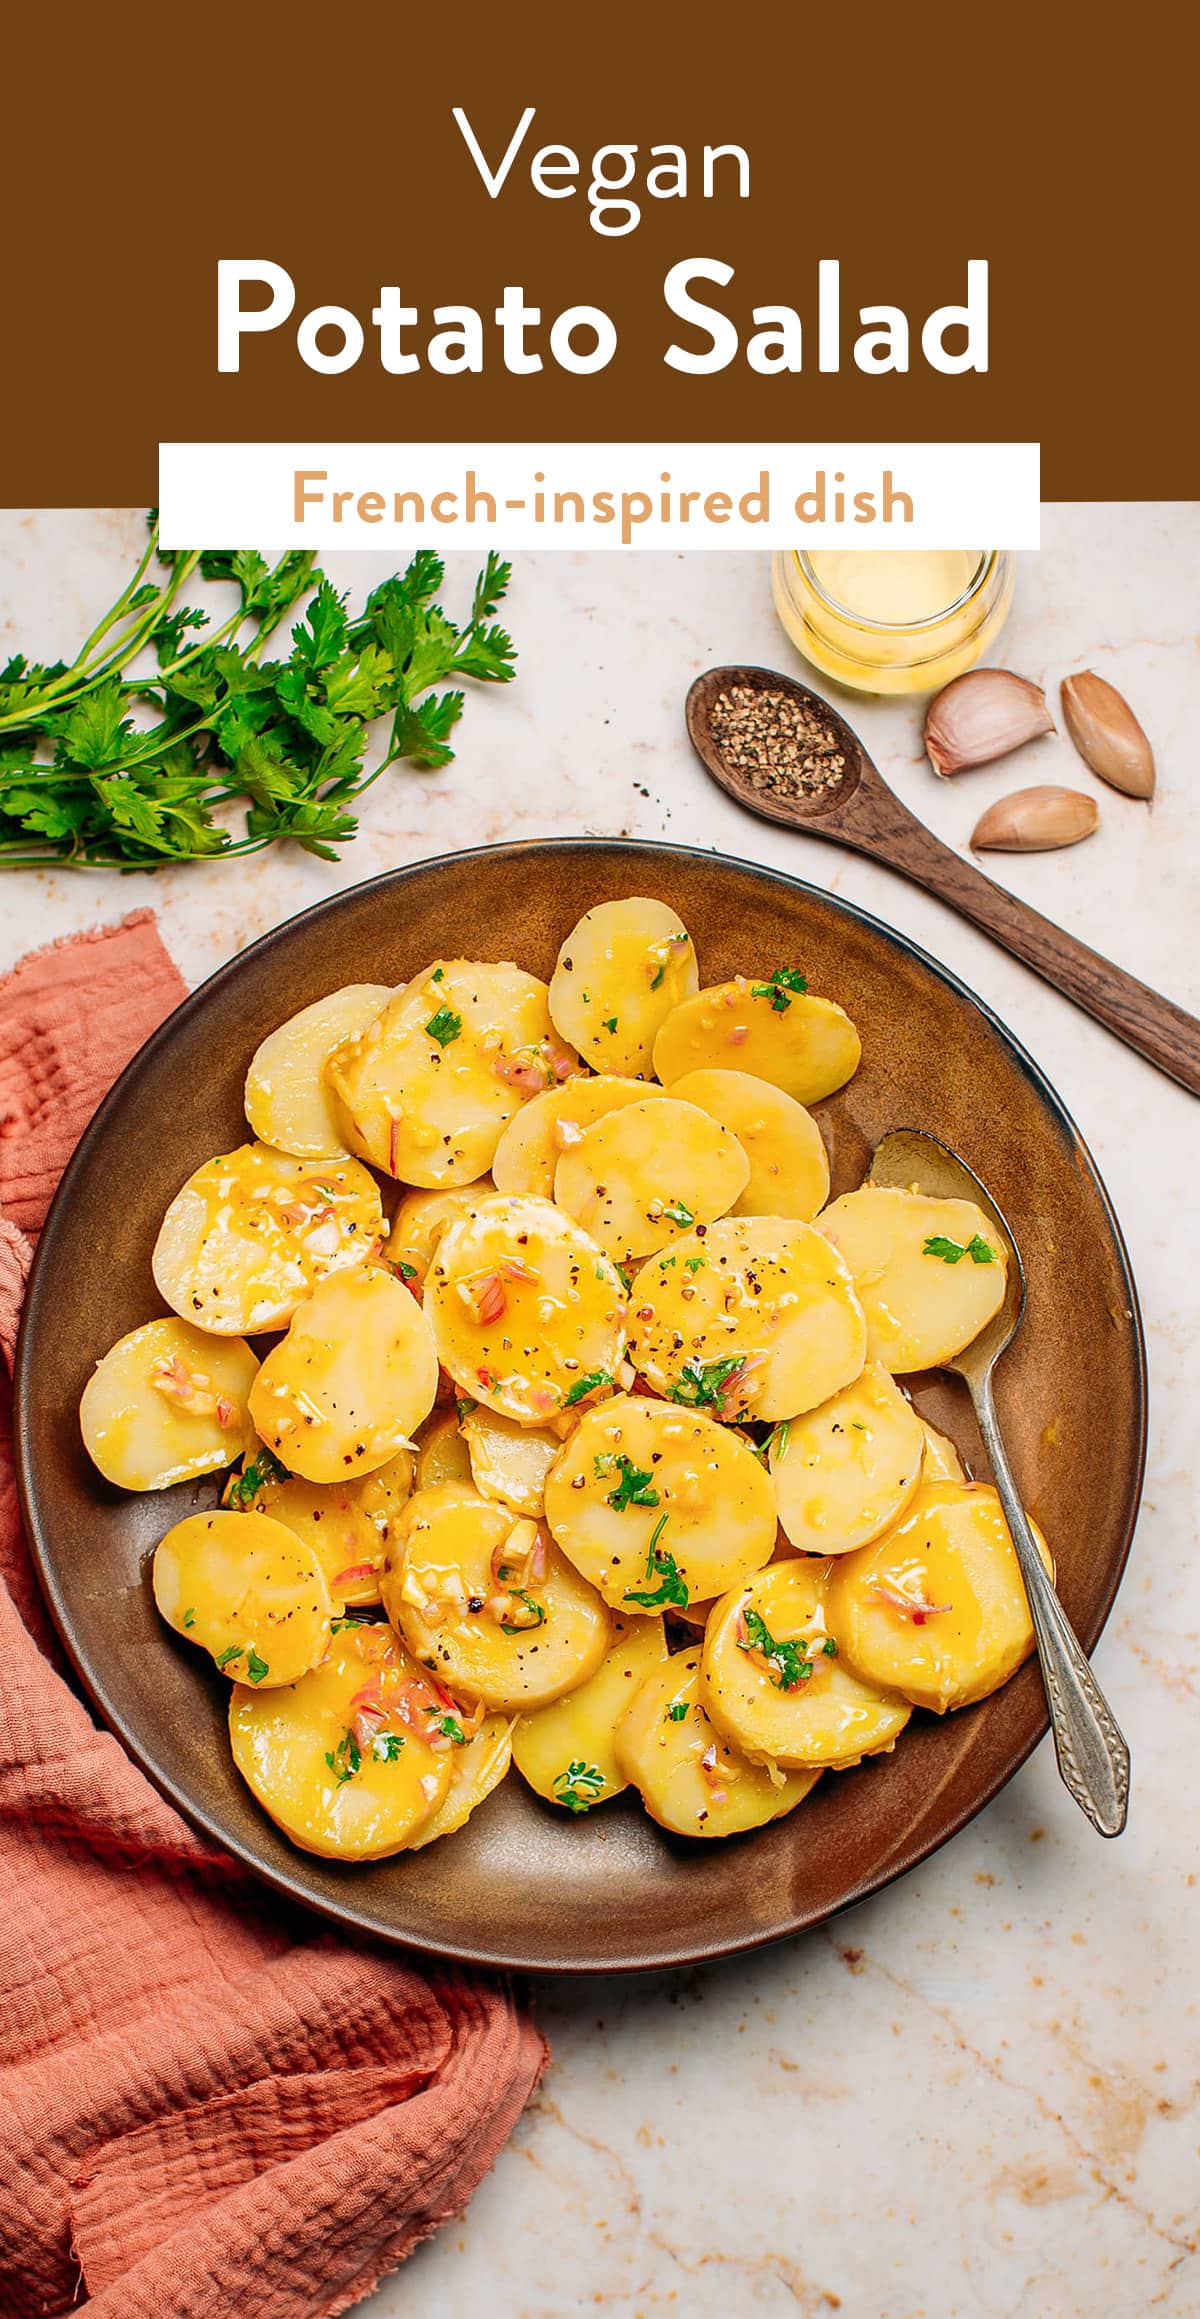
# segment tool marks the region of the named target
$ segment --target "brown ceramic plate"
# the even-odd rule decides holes
[[[824,1781],[794,1815],[749,1837],[709,1846],[666,1838],[629,1797],[572,1821],[536,1800],[514,1772],[463,1832],[425,1851],[365,1868],[341,1867],[292,1849],[234,1774],[226,1738],[227,1685],[157,1619],[146,1576],[147,1556],[171,1520],[215,1495],[209,1484],[148,1497],[124,1496],[103,1483],[81,1448],[76,1405],[93,1363],[118,1336],[160,1310],[148,1266],[166,1203],[195,1165],[246,1135],[240,1101],[246,1063],[264,1033],[339,983],[404,980],[436,954],[510,958],[548,977],[561,939],[590,904],[635,892],[672,902],[695,936],[706,981],[792,962],[852,1013],[863,1034],[863,1066],[848,1088],[819,1109],[837,1192],[858,1182],[877,1136],[900,1124],[931,1129],[957,1148],[997,1195],[1021,1244],[1030,1281],[1027,1320],[997,1379],[1001,1416],[1021,1487],[1054,1546],[1066,1610],[1087,1647],[1099,1636],[1122,1572],[1137,1509],[1144,1453],[1144,1350],[1134,1288],[1118,1228],[1091,1159],[1052,1089],[995,1018],[937,965],[886,927],[812,887],[713,854],[619,841],[581,840],[496,848],[416,865],[325,902],[248,949],[187,1001],[149,1041],[102,1106],[70,1163],[43,1234],[27,1296],[17,1369],[18,1440],[24,1508],[43,1584],[68,1652],[96,1706],[160,1789],[197,1825],[280,1890],[359,1931],[472,1962],[540,1969],[627,1969],[685,1963],[756,1945],[823,1920],[925,1858],[994,1795],[1047,1729],[1042,1690],[1033,1664],[990,1701],[940,1722],[919,1714],[894,1755]],[[962,1388],[930,1380],[917,1399],[971,1453],[975,1445]]]

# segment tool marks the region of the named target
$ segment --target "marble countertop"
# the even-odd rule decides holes
[[[470,700],[455,764],[435,776],[398,769],[371,791],[361,837],[334,866],[287,855],[141,877],[23,872],[4,881],[0,970],[33,945],[152,902],[185,977],[196,983],[247,941],[322,896],[397,863],[505,838],[595,830],[694,842],[782,866],[872,910],[939,955],[1008,1021],[1060,1090],[1097,1158],[1129,1242],[1147,1324],[1152,1382],[1150,1465],[1131,1565],[1095,1663],[1134,1752],[1132,1822],[1117,1846],[1095,1839],[1058,1783],[1049,1742],[957,1841],[894,1887],[809,1937],[719,1967],[629,1981],[545,1982],[536,1997],[555,2055],[542,2088],[464,2222],[449,2225],[359,2309],[359,2318],[544,2319],[591,2309],[634,2315],[848,2314],[848,2319],[1187,2319],[1200,2308],[1197,2207],[1197,1822],[1185,1772],[1198,1741],[1200,1570],[1194,1450],[1200,1273],[1193,1251],[1200,1108],[983,938],[887,870],[747,818],[699,775],[682,730],[682,697],[694,673],[717,659],[798,666],[772,616],[766,559],[736,554],[542,555],[521,558],[508,607],[521,654],[519,682]],[[1047,686],[1090,664],[1135,702],[1158,754],[1159,790],[1151,809],[1103,791],[1101,833],[1071,854],[990,858],[991,874],[1148,981],[1199,1012],[1200,504],[1048,507],[1041,555],[1022,558],[1016,605],[998,657]],[[139,547],[142,519],[131,512],[0,512],[0,649],[56,657],[110,601]],[[950,843],[962,845],[984,804],[1035,779],[1097,789],[1065,741],[1047,741],[954,785],[935,782],[920,749],[918,706],[868,702],[851,714],[897,792]],[[384,572],[382,557],[330,557],[331,576],[357,593]],[[448,570],[447,603],[464,601],[472,568],[459,557]]]

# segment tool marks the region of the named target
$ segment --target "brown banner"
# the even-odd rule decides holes
[[[1122,23],[1118,54],[1095,16],[1021,4],[1003,10],[610,5],[604,8],[334,9],[302,0],[283,11],[34,10],[5,36],[6,287],[1,332],[6,400],[0,502],[53,505],[138,503],[154,497],[158,439],[949,439],[1041,439],[1045,498],[1192,497],[1200,491],[1182,252],[1194,240],[1195,196],[1177,11],[1148,5]],[[296,306],[285,327],[241,337],[238,373],[217,370],[217,260],[271,261],[291,278]],[[728,285],[693,285],[731,324],[737,348],[724,368],[698,377],[668,366],[665,350],[711,343],[663,300],[670,269],[700,259],[733,268]],[[969,260],[988,262],[988,368],[945,375],[920,353],[921,325],[936,308],[964,301]],[[599,307],[618,333],[613,359],[594,375],[572,375],[549,352],[550,325],[566,307]],[[345,307],[363,328],[363,354],[341,374],[317,375],[297,352],[298,328],[321,305]],[[598,232],[588,188],[597,147],[636,145],[632,184],[608,196],[642,212],[629,233]],[[868,374],[854,362],[859,308],[897,308],[911,331],[910,370]],[[439,375],[427,359],[437,305],[478,309],[484,369]],[[756,371],[747,359],[755,306],[795,310],[803,368]],[[515,376],[492,317],[507,284],[543,317],[523,334],[543,368]],[[371,317],[385,284],[419,317],[395,341],[420,367],[389,373]],[[501,192],[490,200],[452,111],[462,107],[493,170],[529,105],[536,111]],[[820,369],[820,260],[840,260],[841,367]],[[547,145],[574,149],[580,178],[562,198],[536,191],[529,163]],[[704,144],[745,149],[750,195],[735,156],[713,163],[713,198],[703,194]],[[542,159],[541,182],[559,192],[572,182],[561,156]],[[687,196],[669,187],[682,168],[649,150],[683,148]]]

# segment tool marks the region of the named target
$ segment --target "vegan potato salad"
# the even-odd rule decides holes
[[[634,897],[590,909],[564,942],[549,986],[514,964],[440,958],[401,989],[357,984],[325,996],[270,1034],[249,1064],[245,1104],[253,1140],[198,1167],[169,1206],[154,1247],[153,1278],[173,1317],[147,1320],[101,1359],[81,1398],[82,1438],[103,1476],[132,1492],[226,1471],[220,1505],[170,1527],[153,1556],[153,1591],[162,1619],[228,1677],[232,1758],[262,1807],[298,1847],[347,1861],[382,1857],[455,1831],[514,1765],[547,1804],[581,1815],[632,1785],[662,1827],[690,1837],[731,1836],[795,1809],[822,1774],[893,1748],[916,1709],[944,1712],[986,1697],[1032,1650],[1027,1599],[996,1492],[967,1478],[955,1448],[920,1419],[898,1379],[954,1356],[1002,1305],[1006,1258],[974,1204],[865,1185],[832,1200],[826,1146],[809,1108],[846,1084],[861,1058],[854,1022],[790,964],[702,989],[692,938],[664,901]]]

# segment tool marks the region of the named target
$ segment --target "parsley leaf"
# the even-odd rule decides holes
[[[734,1355],[702,1363],[693,1360],[685,1363],[679,1380],[668,1392],[667,1398],[681,1405],[692,1408],[721,1407],[723,1389],[729,1379],[743,1364],[744,1356]]]
[[[405,1746],[405,1737],[401,1734],[390,1732],[380,1732],[373,1737],[371,1752],[376,1760],[391,1762],[397,1760]]]
[[[669,1519],[669,1514],[663,1514],[652,1533],[646,1564],[646,1587],[642,1590],[625,1590],[623,1600],[648,1610],[673,1606],[686,1609],[689,1601],[688,1587],[680,1576],[673,1556],[657,1543]],[[649,1582],[657,1573],[659,1580],[657,1588],[651,1590]]]
[[[666,1219],[677,1224],[686,1229],[692,1226],[695,1221],[694,1213],[680,1200],[664,1207],[663,1214]]]
[[[597,1767],[580,1760],[571,1760],[566,1770],[556,1775],[553,1784],[555,1798],[573,1814],[586,1812],[597,1799],[605,1784],[604,1773]]]
[[[786,1691],[794,1690],[812,1677],[814,1665],[806,1639],[781,1640],[774,1637],[759,1613],[751,1607],[746,1607],[740,1616],[746,1631],[745,1639],[739,1638],[738,1647],[744,1651],[758,1653],[766,1660],[769,1679],[776,1688]],[[822,1654],[836,1656],[837,1644],[830,1636],[821,1643]]]
[[[751,996],[769,999],[773,1011],[781,1013],[790,1007],[792,993],[805,993],[808,989],[807,978],[797,969],[780,969],[774,971],[768,981],[751,986]]]
[[[462,1029],[462,1016],[447,1006],[440,1007],[425,1025],[425,1032],[444,1048],[458,1038]]]
[[[614,1383],[611,1374],[604,1370],[597,1370],[589,1373],[575,1382],[564,1397],[563,1407],[571,1407],[602,1387]]]
[[[630,1505],[652,1507],[659,1505],[659,1493],[651,1486],[653,1477],[650,1471],[638,1469],[627,1455],[621,1453],[615,1460],[620,1476],[616,1489],[608,1494],[607,1504],[616,1511],[623,1511]]]
[[[352,1731],[348,1727],[335,1750],[325,1752],[324,1761],[339,1785],[347,1782],[360,1770],[362,1760],[361,1751]]]
[[[664,1719],[677,1723],[685,1721],[688,1711],[688,1703],[684,1701],[677,1701],[667,1708]]]
[[[965,1256],[969,1256],[974,1263],[979,1265],[990,1264],[996,1261],[996,1251],[977,1233],[966,1245],[942,1235],[932,1235],[924,1241],[922,1253],[939,1259],[950,1266],[957,1265]]]
[[[545,1606],[529,1593],[524,1591],[517,1591],[513,1599],[535,1615],[522,1621],[509,1623],[502,1620],[499,1622],[502,1632],[511,1635],[516,1635],[529,1632],[545,1622],[547,1615]]]
[[[252,1506],[256,1498],[268,1483],[285,1481],[291,1478],[289,1471],[268,1447],[262,1445],[251,1462],[244,1464],[241,1475],[231,1476],[223,1495],[223,1503],[227,1508],[246,1509]]]

